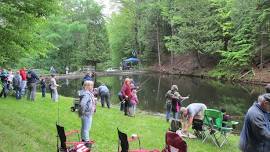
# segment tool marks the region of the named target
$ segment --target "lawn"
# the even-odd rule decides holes
[[[59,104],[59,114],[60,124],[64,126],[66,130],[80,129],[80,120],[77,114],[70,111],[70,107],[72,104],[72,98],[60,97],[59,103],[52,103],[49,98],[42,99],[38,93],[36,102],[31,102],[24,99],[17,101],[11,96],[6,99],[0,97],[0,152],[34,152],[38,151],[45,152],[51,152],[56,151],[56,129],[55,124],[57,120],[58,106]],[[93,123],[91,131],[91,138],[95,140],[96,143],[93,149],[94,152],[116,152],[118,140],[117,137],[117,127],[122,131],[130,135],[134,133],[141,135],[142,148],[152,149],[156,148],[161,150],[164,146],[164,137],[169,125],[162,117],[158,116],[148,115],[142,112],[138,113],[135,118],[125,116],[120,112],[116,106],[110,109],[100,107],[100,104],[98,104],[96,113],[93,119]],[[223,148],[217,148],[210,140],[203,144],[200,139],[191,139],[187,140],[189,152],[239,152],[238,147],[239,136],[230,135],[229,142]],[[136,142],[131,144],[132,149],[137,146]]]

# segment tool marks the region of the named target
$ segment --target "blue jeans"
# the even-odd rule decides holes
[[[166,120],[168,121],[170,119],[171,107],[171,103],[166,103]]]
[[[178,113],[179,112],[173,112],[172,109],[172,104],[170,103],[166,103],[166,118],[167,122],[171,117],[171,113],[172,113],[172,117],[175,119],[178,119],[179,118]]]
[[[21,86],[21,95],[25,95],[26,90],[25,92],[25,90],[27,81],[26,80],[22,80],[21,84],[20,88]]]
[[[42,97],[45,97],[46,93],[46,86],[45,88],[41,88],[42,93]]]
[[[90,116],[81,116],[81,123],[82,121],[81,130],[81,137],[83,141],[88,141],[90,140],[89,136],[89,132],[91,128],[92,122],[92,115],[88,115]]]
[[[101,104],[103,108],[104,106],[104,100],[106,103],[108,108],[110,108],[110,94],[108,93],[101,93],[100,98],[101,96]]]
[[[16,98],[17,100],[21,99],[21,88],[20,87],[16,87],[14,88],[16,93]]]

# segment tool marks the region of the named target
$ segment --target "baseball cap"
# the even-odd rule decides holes
[[[270,93],[267,93],[263,95],[264,99],[269,102],[270,102]]]

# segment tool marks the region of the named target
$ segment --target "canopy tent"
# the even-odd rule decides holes
[[[123,60],[121,64],[122,64],[122,70],[131,70],[129,69],[133,68],[133,66],[138,64],[140,61],[138,58],[130,57],[130,58]]]
[[[138,63],[140,60],[138,58],[134,58],[133,57],[123,60],[123,62]]]

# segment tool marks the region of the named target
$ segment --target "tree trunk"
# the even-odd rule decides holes
[[[158,59],[159,71],[161,68],[161,61],[160,54],[161,56],[160,50],[160,46],[159,33],[159,25],[158,24],[159,20],[157,18],[157,31],[156,31],[157,45],[158,55]]]
[[[202,65],[201,67],[200,55],[199,51],[195,51],[195,53],[198,64],[199,69],[201,69]]]

